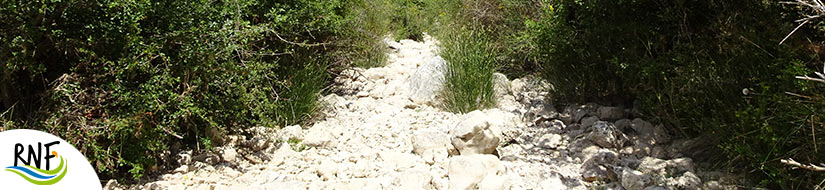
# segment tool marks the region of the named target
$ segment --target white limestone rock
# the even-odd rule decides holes
[[[458,150],[461,155],[480,154],[492,154],[501,141],[501,131],[498,126],[491,124],[489,116],[483,112],[478,110],[468,113],[463,119],[463,120],[453,127],[450,131],[452,145]]]
[[[237,158],[238,153],[237,153],[236,149],[231,147],[228,147],[222,150],[221,158],[222,157],[224,161],[229,162],[235,162]]]
[[[446,159],[448,155],[453,155],[457,154],[457,152],[451,143],[450,139],[446,133],[441,132],[433,130],[423,130],[417,132],[411,137],[411,141],[413,148],[413,152],[422,157],[428,164],[432,164],[438,160]]]
[[[440,57],[435,57],[427,61],[427,63],[418,68],[416,71],[407,81],[409,91],[409,97],[414,103],[423,104],[434,105],[437,98],[444,86],[444,78],[446,71],[446,61]]]

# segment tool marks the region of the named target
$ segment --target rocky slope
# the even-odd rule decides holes
[[[104,189],[594,189],[727,189],[732,187],[719,184],[721,173],[698,171],[690,158],[683,158],[680,151],[692,145],[691,140],[675,140],[660,126],[632,117],[631,111],[617,107],[602,107],[594,104],[566,106],[560,111],[545,101],[550,84],[531,78],[508,80],[504,75],[496,74],[497,108],[463,114],[448,113],[437,107],[438,90],[442,88],[444,61],[437,56],[437,42],[428,36],[424,42],[405,40],[398,42],[386,41],[391,51],[386,67],[366,69],[355,68],[344,72],[336,80],[338,93],[322,97],[325,117],[311,126],[291,126],[281,129],[253,128],[239,135],[227,136],[224,147],[216,148],[215,152],[195,155],[187,151],[176,156],[178,168],[151,181],[129,186],[119,185],[113,180]]]

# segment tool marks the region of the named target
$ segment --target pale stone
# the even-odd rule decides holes
[[[282,141],[288,141],[292,139],[298,140],[302,140],[304,139],[303,128],[299,125],[292,125],[282,128],[279,132],[279,136]]]
[[[676,178],[675,182],[672,182],[673,186],[679,187],[681,189],[698,189],[701,187],[702,183],[701,179],[692,172],[688,171],[687,171],[677,178]]]
[[[411,140],[413,148],[413,152],[421,156],[427,163],[432,164],[437,160],[444,159],[448,156],[449,151],[454,149],[447,134],[445,133],[433,130],[426,130],[418,132],[412,136]]]
[[[388,69],[381,67],[375,67],[377,68],[373,68],[367,69],[364,73],[364,74],[367,78],[367,79],[375,81],[376,80],[383,79],[388,76]]]
[[[427,171],[419,170],[413,170],[402,173],[398,179],[398,184],[399,182],[400,189],[408,190],[431,189],[431,185],[432,177]]]
[[[433,105],[444,85],[444,77],[446,70],[446,61],[440,57],[434,57],[427,62],[427,64],[423,65],[407,80],[409,92],[409,98],[414,102],[420,104],[428,104]]]
[[[190,167],[187,165],[181,165],[181,166],[177,168],[172,172],[179,173],[185,173],[190,171]]]
[[[562,145],[563,144],[562,139],[563,138],[561,135],[552,133],[548,133],[548,134],[543,135],[539,138],[538,142],[540,147],[550,149],[555,149]]]
[[[235,162],[238,153],[237,152],[235,149],[230,147],[231,148],[225,148],[222,152],[222,157],[224,161],[231,162]]]
[[[501,139],[501,132],[499,128],[489,122],[489,116],[483,112],[479,111],[474,111],[467,114],[461,122],[459,123],[450,131],[451,141],[453,145],[462,155],[477,154],[490,154],[494,152]]]
[[[492,155],[486,155],[477,154],[473,155],[465,155],[455,156],[450,159],[448,173],[450,181],[450,190],[464,190],[475,189],[479,183],[480,183],[488,176],[496,176],[501,172],[503,172],[504,168],[496,157]]]
[[[108,181],[106,181],[108,182],[104,185],[103,190],[120,190],[123,188],[120,188],[118,183],[117,180],[112,179]]]
[[[327,126],[319,125],[315,125],[314,127],[310,128],[306,134],[304,139],[302,143],[312,147],[323,147],[329,145],[333,140],[333,135],[329,130]]]
[[[479,190],[498,190],[507,189],[508,184],[506,178],[498,175],[486,175],[482,180],[477,186]]]

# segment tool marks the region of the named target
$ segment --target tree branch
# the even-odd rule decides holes
[[[273,31],[272,31],[275,35],[277,38],[286,43],[294,45],[309,47],[318,46],[324,46],[329,44],[331,43],[313,43],[315,44],[300,43],[289,41],[281,37],[277,32]]]
[[[805,18],[800,19],[795,22],[802,22],[784,38],[780,41],[779,46],[785,41],[800,28],[811,20],[816,19],[820,17],[825,16],[825,4],[822,3],[821,0],[795,0],[797,1],[782,2],[780,3],[795,5],[812,9],[815,14],[813,15],[805,15]]]
[[[789,159],[781,159],[781,163],[788,165],[794,166],[794,168],[800,168],[813,171],[820,172],[825,172],[825,164],[820,164],[819,166],[812,164],[803,164],[796,161],[791,158]]]

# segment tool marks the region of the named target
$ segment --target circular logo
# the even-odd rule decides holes
[[[14,189],[54,189],[62,187],[73,189],[102,189],[98,176],[85,157],[73,146],[61,138],[41,131],[21,129],[0,132],[0,179],[4,186]]]

